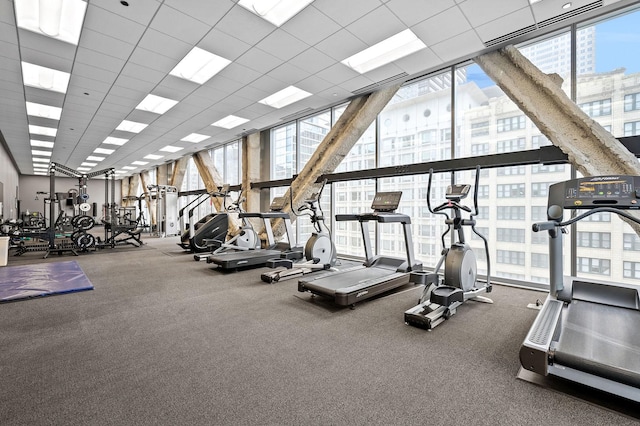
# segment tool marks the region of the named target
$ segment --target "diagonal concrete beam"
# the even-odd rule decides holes
[[[581,110],[576,103],[571,100],[561,88],[556,74],[551,76],[542,72],[513,46],[508,46],[502,49],[478,56],[474,60],[485,72],[536,125],[541,132],[555,145],[568,155],[570,161],[581,174],[588,176],[618,174],[640,175],[640,164],[634,155],[598,123]]]
[[[189,158],[188,156],[184,156],[175,161],[171,177],[168,184],[175,187],[179,190],[182,186],[186,172],[187,167]]]
[[[568,155],[569,160],[583,176],[612,175],[640,175],[640,164],[634,154],[632,153],[598,123],[581,110],[566,94],[561,88],[561,79],[557,74],[549,75],[542,72],[513,46],[508,46],[499,50],[478,56],[474,60],[485,72],[536,125],[541,132],[555,145]],[[640,236],[640,226],[630,221],[626,220]]]
[[[287,202],[287,211],[291,211],[289,192],[293,190],[293,203],[295,209],[313,193],[318,191],[322,185],[315,181],[322,175],[334,172],[353,147],[400,88],[401,83],[352,100],[344,112],[319,145],[307,163],[294,180],[285,195]],[[275,220],[273,224],[275,237],[280,238],[285,232],[283,220]],[[292,222],[296,217],[292,215]]]
[[[204,183],[208,193],[217,192],[219,187],[223,186],[223,180],[220,174],[217,170],[209,153],[205,150],[193,154],[193,160]],[[229,233],[232,235],[238,231],[239,222],[235,215],[229,215]],[[216,210],[219,212],[224,212],[224,206],[222,198],[218,197],[211,197],[212,201]]]

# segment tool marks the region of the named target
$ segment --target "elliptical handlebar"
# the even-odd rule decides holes
[[[628,219],[637,224],[640,224],[640,219],[635,216],[618,209],[610,207],[598,207],[576,216],[566,221],[556,221],[554,220],[536,223],[532,224],[532,228],[533,232],[538,232],[547,230],[551,230],[557,227],[565,227],[573,224],[591,215],[604,212],[614,213],[620,216]]]

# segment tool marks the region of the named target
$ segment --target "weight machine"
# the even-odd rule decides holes
[[[154,236],[161,237],[175,236],[180,234],[178,215],[178,192],[176,187],[165,185],[148,185],[149,194],[152,208],[155,212],[155,222],[152,214],[151,227]]]

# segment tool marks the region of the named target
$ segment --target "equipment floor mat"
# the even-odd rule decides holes
[[[93,286],[76,261],[58,262],[6,267],[0,268],[0,303],[44,296],[89,290],[93,289]]]

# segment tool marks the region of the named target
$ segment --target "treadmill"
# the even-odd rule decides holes
[[[410,223],[410,216],[394,212],[398,207],[403,192],[376,192],[371,208],[373,212],[358,214],[336,214],[336,221],[356,221],[360,222],[366,257],[365,261],[362,265],[333,273],[314,279],[301,279],[298,283],[298,292],[307,292],[332,299],[336,305],[354,307],[355,303],[378,295],[409,283],[410,272],[421,268],[423,266],[415,261]],[[374,256],[372,251],[368,225],[371,220],[380,223],[398,223],[402,224],[405,239],[406,259],[379,255]]]
[[[605,212],[614,213],[639,225],[640,220],[624,210],[640,209],[640,176],[618,175],[580,178],[550,185],[548,199],[548,221],[534,224],[532,229],[536,232],[545,230],[549,233],[550,292],[520,349],[521,370],[519,376],[524,378],[524,372],[529,371],[544,376],[555,376],[634,401],[640,401],[640,286],[631,284],[590,280],[576,277],[564,277],[563,272],[563,251],[562,236],[566,227],[596,213]],[[587,209],[587,211],[563,222],[564,210]]]
[[[265,266],[268,261],[276,257],[280,257],[295,260],[301,259],[303,255],[302,248],[291,244],[295,239],[289,214],[283,211],[287,201],[285,197],[275,197],[272,201],[269,212],[256,213],[242,212],[238,214],[239,218],[258,218],[263,220],[267,239],[266,248],[251,250],[233,251],[210,255],[207,259],[207,263],[215,263],[221,271],[233,271],[241,268]],[[283,219],[286,233],[289,243],[285,242],[276,242],[273,233],[271,220],[277,218]]]

